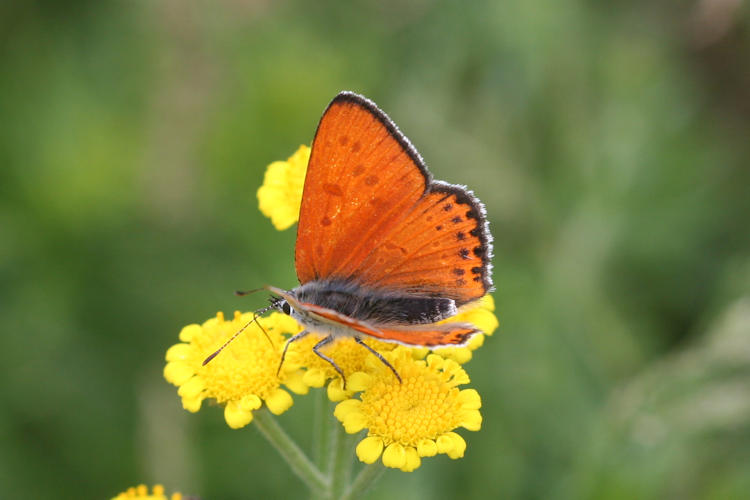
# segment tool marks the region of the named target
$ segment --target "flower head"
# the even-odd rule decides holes
[[[460,426],[470,430],[480,430],[482,417],[480,413],[481,401],[478,393],[472,389],[459,390],[458,386],[468,383],[469,377],[459,364],[431,353],[425,360],[414,359],[411,349],[398,347],[392,351],[383,354],[403,378],[401,384],[377,359],[370,365],[368,373],[372,374],[362,383],[364,389],[359,399],[348,399],[338,404],[334,414],[342,423],[347,433],[356,433],[368,429],[368,436],[357,445],[356,452],[360,460],[371,464],[381,457],[384,465],[410,472],[420,466],[422,457],[443,453],[454,459],[463,456],[467,444],[454,430]]]
[[[278,374],[282,348],[286,339],[284,335],[300,332],[299,325],[288,316],[275,312],[261,321],[268,338],[257,323],[250,323],[254,314],[236,312],[232,321],[226,321],[222,313],[200,325],[194,324],[184,327],[179,336],[182,341],[167,350],[164,374],[167,381],[179,387],[178,392],[182,399],[183,407],[192,412],[198,412],[204,399],[212,399],[224,406],[224,414],[228,425],[233,428],[241,428],[253,420],[252,411],[258,409],[264,403],[273,414],[281,414],[293,404],[291,395],[279,386],[283,383],[294,392],[305,393],[307,388],[302,381],[302,372],[286,364]],[[204,360],[213,353],[230,337],[249,323],[246,330],[233,341],[212,361],[203,365]]]
[[[127,490],[119,494],[111,500],[132,500],[136,499],[143,500],[182,500],[183,496],[179,493],[174,493],[169,497],[165,496],[165,491],[163,485],[156,485],[152,488],[152,492],[150,495],[147,486],[142,484],[136,487],[131,487]]]
[[[270,218],[276,229],[281,230],[289,228],[298,220],[305,176],[310,155],[310,150],[309,146],[301,145],[296,152],[285,161],[277,161],[270,164],[266,171],[263,184],[258,190],[259,209],[264,215]]]

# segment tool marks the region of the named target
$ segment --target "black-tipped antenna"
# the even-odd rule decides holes
[[[234,340],[251,324],[254,322],[257,322],[257,317],[274,308],[273,304],[260,309],[254,312],[253,318],[248,322],[240,329],[229,338],[220,348],[210,355],[203,361],[202,366],[204,366],[217,356],[218,354]],[[261,329],[269,341],[273,346],[273,343],[265,329],[258,323]]]
[[[264,290],[264,288],[259,288],[255,289],[249,290],[244,291],[240,290],[235,291],[234,294],[237,296],[243,296],[251,294],[260,291]]]

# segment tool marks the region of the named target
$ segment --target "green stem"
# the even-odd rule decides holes
[[[345,432],[343,426],[333,418],[333,423],[335,427],[332,431],[333,440],[332,445],[329,472],[331,480],[331,499],[339,499],[343,494],[348,483],[349,483],[352,463],[352,441]]]
[[[310,460],[298,446],[279,425],[268,410],[264,408],[255,412],[253,421],[258,429],[264,436],[277,450],[298,477],[304,481],[315,494],[324,495],[328,490],[328,480]]]
[[[383,473],[385,468],[380,461],[373,464],[367,465],[363,468],[349,487],[346,492],[341,498],[341,500],[348,500],[359,497],[366,492]]]
[[[327,392],[324,388],[317,390],[318,394],[315,402],[314,411],[314,427],[313,442],[314,458],[317,465],[322,471],[327,465],[327,461],[330,454],[330,431],[331,427],[329,421],[331,418],[330,402],[327,396]]]

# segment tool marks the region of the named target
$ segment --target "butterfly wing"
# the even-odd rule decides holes
[[[460,187],[433,181],[419,154],[388,117],[366,98],[345,91],[334,98],[322,117],[314,140],[304,188],[298,229],[295,264],[301,284],[314,280],[351,280],[361,285],[400,293],[453,298],[459,306],[479,298],[491,288],[490,265],[491,238],[487,229],[483,206],[471,193]]]

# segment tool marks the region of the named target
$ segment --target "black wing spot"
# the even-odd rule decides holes
[[[456,224],[463,222],[460,216],[456,216],[451,219],[451,223],[452,222]]]
[[[465,270],[460,268],[454,268],[453,271],[454,274],[458,276],[461,276],[465,274]]]
[[[458,231],[460,232],[457,232],[456,236],[459,241],[463,240],[466,238],[466,234],[464,232]]]
[[[482,268],[480,267],[472,267],[471,272],[475,274],[481,274],[482,272]]]
[[[447,212],[451,210],[452,210],[453,206],[451,203],[448,203],[443,206],[443,210]]]
[[[461,248],[458,255],[464,259],[470,259],[470,251],[466,248]]]
[[[473,249],[474,256],[482,258],[485,253],[485,251],[484,247],[480,246],[478,246]]]
[[[343,196],[343,192],[341,188],[338,184],[328,183],[324,183],[322,187],[323,190],[327,193],[333,196]]]

